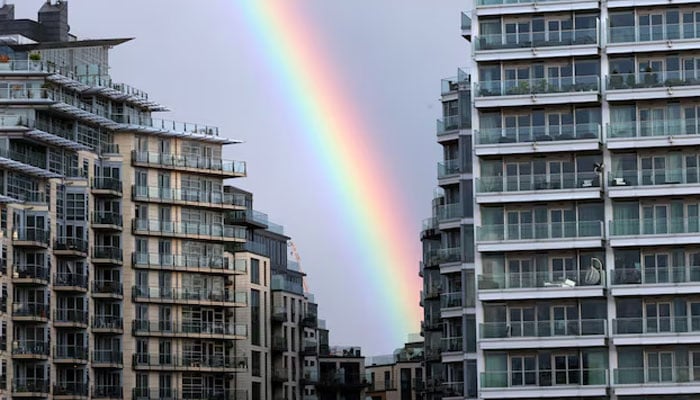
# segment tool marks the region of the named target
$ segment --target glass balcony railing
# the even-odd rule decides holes
[[[59,308],[55,310],[54,317],[55,322],[71,323],[76,322],[74,323],[88,324],[88,311],[79,310],[71,309]]]
[[[603,272],[595,268],[590,268],[586,270],[573,271],[519,272],[491,274],[480,275],[478,284],[479,290],[498,290],[511,289],[534,288],[572,288],[578,286],[597,286],[604,285],[605,280],[605,276]]]
[[[620,368],[614,369],[614,381],[615,385],[621,385],[634,384],[632,385],[646,384],[675,386],[679,383],[691,382],[700,380],[700,372],[692,365],[674,365],[660,364],[654,367],[650,366],[643,368]]]
[[[34,279],[38,280],[49,281],[50,274],[49,270],[50,270],[49,266],[42,265],[20,264],[18,263],[14,268],[13,278],[18,279]]]
[[[554,190],[570,190],[582,188],[600,188],[600,180],[597,173],[592,172],[586,173],[564,173],[544,175],[500,176],[484,176],[476,179],[477,192],[484,193],[518,192],[523,191]]]
[[[187,133],[214,136],[219,136],[219,128],[215,126],[200,123],[182,122],[177,121],[154,118],[147,116],[120,114],[111,114],[109,118],[118,123],[143,127],[153,129],[182,133]]]
[[[53,357],[59,359],[69,359],[88,360],[88,353],[87,346],[76,346],[62,345],[54,346],[54,350]]]
[[[471,115],[451,115],[445,117],[442,119],[438,119],[436,123],[436,127],[437,135],[440,136],[453,132],[460,129],[467,129],[471,128]]]
[[[107,225],[123,226],[123,219],[122,214],[115,212],[99,211],[101,212],[92,212],[92,224]]]
[[[49,356],[49,346],[45,340],[18,340],[13,342],[12,349],[12,355],[24,355]]]
[[[612,186],[655,186],[677,184],[696,184],[700,182],[700,169],[696,167],[690,167],[679,169],[652,169],[630,170],[609,173],[609,181]]]
[[[445,382],[441,383],[442,397],[455,397],[464,398],[464,382]]]
[[[575,222],[563,222],[533,223],[498,225],[489,225],[477,227],[477,233],[478,241],[484,242],[501,241],[515,241],[549,239],[554,239],[565,240],[571,238],[595,238],[602,237],[603,228],[602,221],[577,221]]]
[[[535,3],[535,0],[477,0],[476,3],[477,6],[503,5],[516,4],[530,4]],[[536,3],[540,3],[560,2],[564,0],[537,0]]]
[[[198,223],[174,222],[169,221],[149,220],[133,219],[132,223],[134,231],[139,232],[155,233],[162,235],[179,235],[186,236],[191,235],[208,236],[218,239],[246,239],[246,229],[240,226],[216,224]]]
[[[461,68],[458,68],[457,76],[443,79],[441,81],[441,95],[461,91],[466,91],[470,90],[470,75],[468,71]],[[462,13],[463,17],[467,14]],[[471,24],[471,18],[469,22]],[[468,29],[472,28],[470,26]]]
[[[457,262],[461,261],[463,251],[461,247],[454,247],[450,248],[441,248],[437,249],[437,262],[441,264],[444,263]]]
[[[193,321],[181,321],[177,322],[165,321],[154,321],[134,320],[132,325],[135,333],[182,333],[188,336],[195,335],[233,335],[246,337],[248,332],[246,324],[239,324],[219,322]]]
[[[118,296],[123,295],[123,286],[121,282],[113,281],[92,281],[92,294],[101,294],[116,295]]]
[[[438,177],[439,179],[444,178],[450,176],[457,175],[461,172],[460,163],[456,158],[451,160],[446,160],[443,162],[437,164]]]
[[[97,399],[123,399],[123,390],[122,386],[114,385],[97,385],[92,388],[92,398]]]
[[[92,362],[96,363],[119,364],[123,364],[123,354],[120,350],[101,349],[97,349],[92,352]]]
[[[50,308],[48,303],[45,304],[41,303],[13,303],[13,309],[12,313],[13,317],[24,317],[45,318],[49,318],[49,312]]]
[[[647,26],[631,26],[609,27],[608,32],[609,43],[634,43],[641,42],[666,41],[691,40],[700,38],[700,32],[697,31],[695,23],[692,22],[688,23],[683,23],[659,25]],[[693,14],[691,13],[691,19]]]
[[[574,336],[605,335],[607,323],[606,319],[584,319],[582,320],[561,320],[527,321],[506,323],[504,322],[492,322],[480,324],[480,337],[484,339],[501,338],[543,337]]]
[[[600,88],[600,76],[589,75],[591,76],[583,76],[552,78],[509,80],[489,81],[476,82],[476,89],[477,97],[512,96],[521,95],[544,94],[555,94],[585,92],[599,92]]]
[[[160,300],[206,301],[247,304],[248,300],[247,293],[242,291],[237,292],[229,290],[217,290],[198,288],[175,288],[145,287],[133,286],[131,295],[135,298],[162,299]]]
[[[30,84],[21,84],[17,85],[11,85],[10,87],[0,88],[0,99],[5,100],[49,100],[54,97],[52,91],[48,89],[33,86]]]
[[[41,244],[48,245],[49,243],[49,237],[50,235],[48,230],[36,228],[25,228],[23,229],[17,229],[13,230],[13,234],[12,239],[15,241],[25,241],[43,243]]]
[[[599,35],[597,28],[582,28],[584,29],[562,30],[546,33],[544,31],[538,32],[529,32],[520,34],[516,33],[488,34],[484,34],[475,38],[474,44],[477,51],[508,49],[549,47],[558,46],[571,46],[597,44]]]
[[[53,385],[53,396],[68,396],[72,397],[76,396],[83,397],[87,397],[89,392],[88,388],[88,384],[83,382],[67,382],[59,381]]]
[[[441,299],[441,308],[445,308],[462,307],[463,303],[463,297],[462,292],[453,292],[449,293],[443,293],[440,295]]]
[[[41,393],[48,394],[50,390],[50,380],[41,378],[15,378],[12,382],[12,393]]]
[[[191,399],[191,397],[178,397],[178,390],[174,388],[162,387],[156,388],[132,388],[132,398],[142,400],[158,400]]]
[[[463,214],[463,207],[461,203],[448,203],[450,204],[439,205],[437,208],[437,217],[439,222],[456,219],[460,219]]]
[[[79,274],[63,272],[58,273],[54,274],[54,286],[72,287],[76,287],[80,288],[87,289],[87,276]]]
[[[177,168],[187,168],[208,170],[218,172],[246,175],[246,163],[242,161],[225,160],[217,158],[189,155],[172,154],[168,153],[142,152],[132,151],[132,158],[133,162],[138,163]]]
[[[165,354],[155,355],[151,354],[135,353],[132,358],[134,367],[145,366],[170,367],[177,368],[217,368],[226,369],[230,368],[237,369],[247,369],[247,358],[243,357],[237,357],[221,355],[219,356],[208,356],[204,355],[198,356],[163,355]]]
[[[601,135],[601,125],[596,123],[584,123],[572,125],[536,126],[513,128],[490,128],[480,129],[476,136],[477,144],[523,143],[578,140],[593,139],[600,139]]]
[[[118,316],[108,315],[97,315],[92,317],[91,326],[94,329],[123,330],[123,318]]]
[[[489,371],[481,373],[481,388],[521,388],[524,386],[537,386],[541,387],[562,386],[587,386],[596,385],[603,386],[607,385],[607,380],[608,370],[604,369],[581,369],[568,367],[560,369],[547,369],[508,371]]]
[[[463,337],[450,337],[442,338],[442,351],[444,352],[463,351]]]
[[[634,335],[659,334],[665,334],[674,335],[678,333],[695,333],[700,332],[700,317],[692,316],[691,315],[678,317],[658,317],[636,318],[617,318],[613,320],[613,333],[616,335],[630,334]]]
[[[121,180],[117,178],[109,177],[95,177],[92,181],[92,189],[101,190],[108,190],[120,193],[122,193],[123,189],[123,185]]]
[[[143,266],[151,268],[170,269],[218,269],[230,271],[236,271],[244,273],[247,271],[247,261],[244,259],[232,259],[222,256],[177,255],[169,254],[147,253],[132,253],[132,261],[134,265]]]
[[[54,243],[54,250],[64,250],[75,251],[84,253],[88,253],[89,244],[88,240],[82,238],[72,237],[58,237]]]
[[[611,75],[607,77],[607,90],[637,89],[654,88],[662,88],[688,86],[695,86],[700,85],[700,78],[690,77],[682,77],[679,71],[660,71],[656,72],[622,73]]]
[[[236,224],[247,223],[254,223],[267,226],[269,223],[269,219],[268,215],[262,212],[255,210],[248,209],[248,210],[233,211],[231,214],[232,223]]]
[[[688,118],[684,119],[649,121],[625,121],[612,123],[607,126],[607,137],[613,138],[659,137],[668,136],[699,135],[700,133],[697,128],[700,121],[694,118]]]
[[[123,249],[118,247],[108,246],[93,246],[92,259],[99,259],[112,260],[123,261]]]
[[[692,282],[700,282],[700,266],[662,266],[658,267],[644,267],[640,269],[634,268],[617,268],[611,271],[613,285],[637,285],[672,284]]]
[[[687,218],[650,218],[623,220],[615,220],[610,222],[610,231],[612,236],[645,235],[662,235],[685,234],[700,234],[700,218],[696,217],[689,217]]]
[[[0,148],[0,157],[6,158],[39,168],[43,169],[47,169],[47,156],[44,154],[28,153],[24,151],[20,151],[16,149]]]
[[[246,202],[245,195],[242,194],[207,191],[184,189],[179,189],[139,186],[132,186],[132,190],[133,196],[137,199],[141,199],[163,201],[178,201],[207,204],[245,206]]]

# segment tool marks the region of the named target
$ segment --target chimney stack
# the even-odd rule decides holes
[[[46,33],[46,41],[57,41],[61,42],[69,40],[68,9],[68,2],[59,0],[52,1],[48,0],[41,8],[38,13],[38,22],[43,25]]]

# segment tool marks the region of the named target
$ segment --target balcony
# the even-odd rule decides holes
[[[487,350],[557,348],[568,348],[606,345],[607,319],[583,319],[581,320],[553,320],[535,321],[493,322],[480,324],[480,338],[479,345],[482,350]]]
[[[186,397],[179,397],[177,389],[171,388],[159,387],[161,388],[132,388],[132,400],[176,400],[183,399]],[[188,396],[187,399],[191,399]]]
[[[71,327],[87,328],[88,322],[88,311],[72,309],[59,308],[55,310],[54,317],[54,326],[60,327],[73,328]]]
[[[317,387],[343,390],[356,389],[361,389],[370,385],[366,377],[360,374],[348,373],[344,373],[341,371],[332,371],[321,376],[317,385]]]
[[[87,257],[89,247],[89,243],[86,239],[71,237],[58,237],[54,243],[54,254],[58,256],[60,255],[65,256]]]
[[[123,320],[120,316],[104,315],[98,315],[92,317],[91,326],[93,332],[98,333],[121,334],[123,331]]]
[[[456,183],[456,179],[448,179],[451,178],[458,178],[461,172],[460,160],[456,159],[449,159],[451,160],[446,160],[437,164],[437,175],[439,180],[449,180],[450,182],[455,181]]]
[[[123,186],[122,182],[119,178],[107,177],[95,177],[92,181],[91,190],[94,195],[99,195],[117,197],[121,197],[123,192]]]
[[[648,365],[646,368],[618,368],[614,370],[615,394],[619,396],[630,395],[677,395],[689,394],[696,395],[700,392],[700,377],[697,370],[693,367],[691,362],[691,366],[675,365],[661,365],[653,367]]]
[[[215,126],[206,124],[168,120],[155,118],[148,116],[124,114],[111,114],[110,117],[114,121],[128,126],[127,130],[141,129],[145,132],[152,133],[155,131],[180,133],[211,136],[214,137],[219,137],[219,128]]]
[[[123,219],[121,213],[111,212],[107,212],[104,211],[100,212],[92,212],[92,225],[93,229],[101,229],[106,230],[121,231],[123,226]]]
[[[476,82],[475,86],[476,92],[474,103],[476,108],[499,107],[556,105],[598,102],[600,90],[600,76],[577,76],[573,77],[509,80]]]
[[[478,290],[478,297],[480,301],[498,300],[543,299],[591,297],[604,296],[605,276],[604,272],[594,266],[589,268],[576,271],[569,271],[517,272],[479,275]]]
[[[700,133],[697,128],[699,120],[692,118],[685,119],[666,119],[659,121],[630,121],[618,122],[607,126],[607,147],[613,150],[622,149],[651,148],[685,146],[695,146],[700,145]]]
[[[596,123],[583,123],[574,125],[570,124],[557,126],[532,126],[516,128],[503,127],[482,129],[476,132],[476,142],[475,153],[479,156],[496,155],[583,151],[595,151],[600,149],[601,143],[601,125]]]
[[[12,357],[18,359],[48,359],[49,355],[49,344],[43,340],[17,340],[13,342],[12,349]]]
[[[285,352],[289,350],[287,338],[282,336],[273,335],[271,339],[271,343],[272,343],[271,347],[273,352]]]
[[[100,264],[121,265],[123,262],[123,249],[118,247],[108,246],[94,246],[92,253],[92,262],[96,264]]]
[[[583,397],[592,396],[603,397],[607,396],[608,370],[602,369],[565,369],[559,370],[543,369],[538,370],[506,371],[489,371],[481,373],[481,381],[480,392],[481,398],[488,399],[552,398],[562,398],[572,396],[579,396]]]
[[[631,246],[656,246],[690,244],[700,244],[700,220],[696,217],[694,218],[648,218],[624,220],[614,220],[610,222],[610,229],[611,235],[609,239],[610,245],[614,247]]]
[[[101,385],[92,387],[92,399],[123,399],[123,388],[120,386],[106,386]]]
[[[462,217],[464,213],[464,208],[461,203],[447,203],[449,204],[437,205],[437,218],[439,224],[443,224],[449,222],[455,222],[458,224]]]
[[[463,337],[459,336],[460,337],[447,337],[441,338],[441,351],[444,358],[445,353],[454,352],[462,352],[464,348],[463,343]]]
[[[123,364],[123,356],[122,352],[117,350],[103,349],[97,349],[92,352],[92,367],[109,368],[120,368]]]
[[[245,195],[236,193],[231,193],[207,191],[153,187],[141,186],[132,186],[132,197],[134,201],[138,201],[158,203],[162,203],[219,209],[234,210],[239,210],[246,207],[246,200]]]
[[[88,363],[88,353],[87,346],[77,346],[59,345],[54,347],[53,359],[55,363],[69,363],[73,364],[80,363]]]
[[[441,384],[442,390],[443,398],[455,398],[464,399],[464,382],[445,382]]]
[[[273,384],[280,384],[289,381],[289,370],[285,368],[272,368],[271,380]]]
[[[476,202],[482,204],[514,203],[552,201],[562,201],[592,199],[601,199],[600,177],[594,172],[582,172],[580,173],[566,173],[543,175],[501,176],[497,176],[476,178],[476,185],[477,191]]]
[[[692,294],[697,293],[697,288],[700,283],[700,266],[660,266],[656,268],[651,267],[631,268],[617,268],[610,271],[612,279],[611,291],[614,296],[637,296],[641,295],[654,296],[668,294],[674,295],[685,294]]]
[[[231,220],[232,224],[249,226],[256,228],[266,229],[269,224],[269,220],[268,215],[259,211],[247,209],[249,210],[245,210],[235,211],[231,214]]]
[[[189,321],[176,322],[166,321],[154,321],[134,320],[132,324],[133,335],[142,336],[172,337],[195,338],[220,338],[232,340],[245,339],[248,335],[247,325],[221,322]]]
[[[600,33],[598,27],[566,30],[566,29],[545,33],[544,30],[536,32],[520,33],[485,34],[475,37],[474,46],[474,58],[477,62],[530,59],[580,56],[597,56],[600,48]]]
[[[22,229],[14,229],[12,233],[13,246],[44,248],[49,248],[49,239],[50,235],[48,230],[35,228],[26,228]]]
[[[132,224],[132,229],[134,234],[145,235],[169,237],[208,240],[231,241],[244,242],[246,239],[246,228],[240,226],[216,224],[175,222],[154,220],[149,220],[133,219]]]
[[[229,307],[245,307],[248,303],[247,292],[240,291],[236,292],[229,290],[218,290],[195,288],[175,288],[143,287],[133,286],[132,291],[132,297],[134,301],[143,302],[173,303],[182,304],[220,304]]]
[[[655,23],[651,26],[630,26],[608,27],[608,42],[606,45],[606,52],[609,54],[621,54],[633,52],[676,52],[686,50],[696,50],[700,41],[700,33],[695,33],[694,23],[690,23],[672,24],[668,23],[662,26]],[[641,19],[641,15],[633,17],[636,20]],[[640,7],[644,5],[634,3],[634,6]],[[663,3],[663,5],[668,5],[668,3]]]
[[[121,282],[113,281],[92,281],[92,296],[96,298],[118,298],[118,299],[123,297],[123,286]]]
[[[602,247],[603,231],[602,221],[577,221],[569,222],[531,223],[500,225],[490,225],[477,227],[477,250],[483,252],[505,251],[546,250],[592,248],[598,248]]]
[[[19,397],[47,397],[50,392],[50,379],[34,378],[15,378],[12,382],[12,395]]]
[[[283,306],[273,306],[271,313],[271,319],[273,323],[276,322],[287,322],[287,311],[285,307]]]
[[[608,77],[607,85],[606,100],[611,101],[620,101],[643,100],[656,99],[654,100],[679,98],[688,97],[695,97],[700,89],[700,79],[692,77],[686,78],[681,78],[678,71],[667,71],[665,72],[643,72],[637,73],[615,74]]]
[[[247,175],[245,162],[198,156],[194,155],[183,155],[132,151],[132,164],[135,166],[152,167],[213,175],[221,176],[227,178],[245,177]]]
[[[441,309],[450,308],[462,308],[463,304],[463,295],[461,291],[459,292],[443,293],[440,295],[441,303]]]
[[[19,264],[14,267],[12,279],[14,283],[21,284],[19,283],[34,284],[47,285],[49,282],[50,275],[48,266],[31,264]]]
[[[77,398],[87,398],[89,392],[87,383],[75,382],[62,382],[60,381],[53,385],[53,394],[54,398],[68,398],[72,399]]]
[[[313,356],[318,355],[318,344],[316,341],[312,340],[305,339],[302,344],[301,351],[301,352],[303,356]]]
[[[625,170],[617,172],[611,172],[609,175],[609,188],[610,197],[620,198],[623,197],[634,197],[684,196],[700,194],[700,179],[698,168],[673,169],[669,168],[667,169],[653,169]]]
[[[311,328],[316,328],[318,324],[318,319],[317,314],[313,313],[306,313],[301,319],[301,325],[302,327]]]
[[[479,16],[523,15],[528,15],[536,13],[558,12],[563,9],[570,10],[579,10],[598,9],[600,6],[598,1],[588,0],[540,0],[536,1],[532,0],[477,0],[475,13]]]
[[[56,291],[67,291],[86,292],[88,287],[87,280],[87,276],[85,275],[71,273],[65,272],[54,274],[54,280],[53,284]]]
[[[25,321],[44,322],[48,322],[49,312],[50,307],[48,303],[43,304],[41,303],[27,303],[23,302],[21,303],[13,303],[12,318],[15,321]]]
[[[200,273],[229,274],[245,274],[247,271],[247,261],[244,259],[233,259],[223,256],[178,255],[169,254],[147,253],[132,253],[132,263],[135,268],[143,268],[161,270],[174,270]]]
[[[201,372],[243,372],[247,370],[247,358],[243,357],[236,357],[220,355],[216,356],[188,356],[188,357],[165,355],[156,355],[136,353],[132,358],[132,364],[136,370],[144,369],[151,370]]]
[[[677,317],[658,317],[636,318],[618,318],[613,320],[613,344],[618,345],[684,345],[700,343],[700,317],[688,315]]]
[[[460,130],[467,129],[471,129],[471,115],[462,115],[458,114],[456,115],[448,115],[443,118],[436,121],[436,131],[439,141],[440,139],[449,140],[455,140]]]

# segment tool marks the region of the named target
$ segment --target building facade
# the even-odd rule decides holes
[[[53,1],[42,5],[37,21],[15,18],[12,4],[0,6],[0,290],[0,398],[110,399],[315,400],[320,373],[319,354],[329,353],[328,334],[312,296],[305,291],[299,264],[287,260],[288,235],[253,207],[253,195],[225,182],[246,176],[246,162],[222,159],[223,145],[235,144],[214,126],[157,119],[156,112],[168,110],[142,91],[109,79],[109,49],[130,39],[81,40],[69,33],[67,1]]]
[[[372,400],[419,400],[423,381],[423,368],[421,364],[423,357],[423,340],[419,336],[410,341],[390,355],[366,358],[365,369],[369,384],[366,396]]]
[[[697,263],[699,182],[697,178],[699,69],[700,35],[696,18],[700,13],[697,1],[585,1],[517,2],[477,0],[468,18],[463,16],[463,36],[472,43],[470,70],[443,87],[444,120],[438,127],[438,141],[446,151],[437,175],[440,191],[434,203],[434,219],[428,220],[422,233],[426,355],[427,388],[433,372],[443,368],[438,380],[448,387],[455,378],[449,369],[463,368],[464,388],[455,397],[489,399],[493,398],[658,399],[688,399],[700,397],[700,346]],[[449,342],[440,348],[442,364],[430,356],[429,347],[452,336],[451,308],[436,299],[451,295],[449,255],[458,247],[455,264],[477,276],[461,291],[465,346],[453,367]],[[471,106],[460,107],[460,93],[471,90]],[[471,199],[475,200],[452,215],[450,205]],[[478,330],[467,324],[468,315],[474,315]],[[461,231],[461,243],[453,232],[460,226],[471,231]],[[439,397],[454,397],[441,388]]]

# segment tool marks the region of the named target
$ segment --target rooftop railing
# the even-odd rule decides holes
[[[215,126],[200,123],[182,122],[170,120],[153,118],[145,116],[122,114],[111,114],[110,119],[118,123],[139,126],[156,130],[160,130],[167,131],[215,136],[219,136],[219,128]]]

